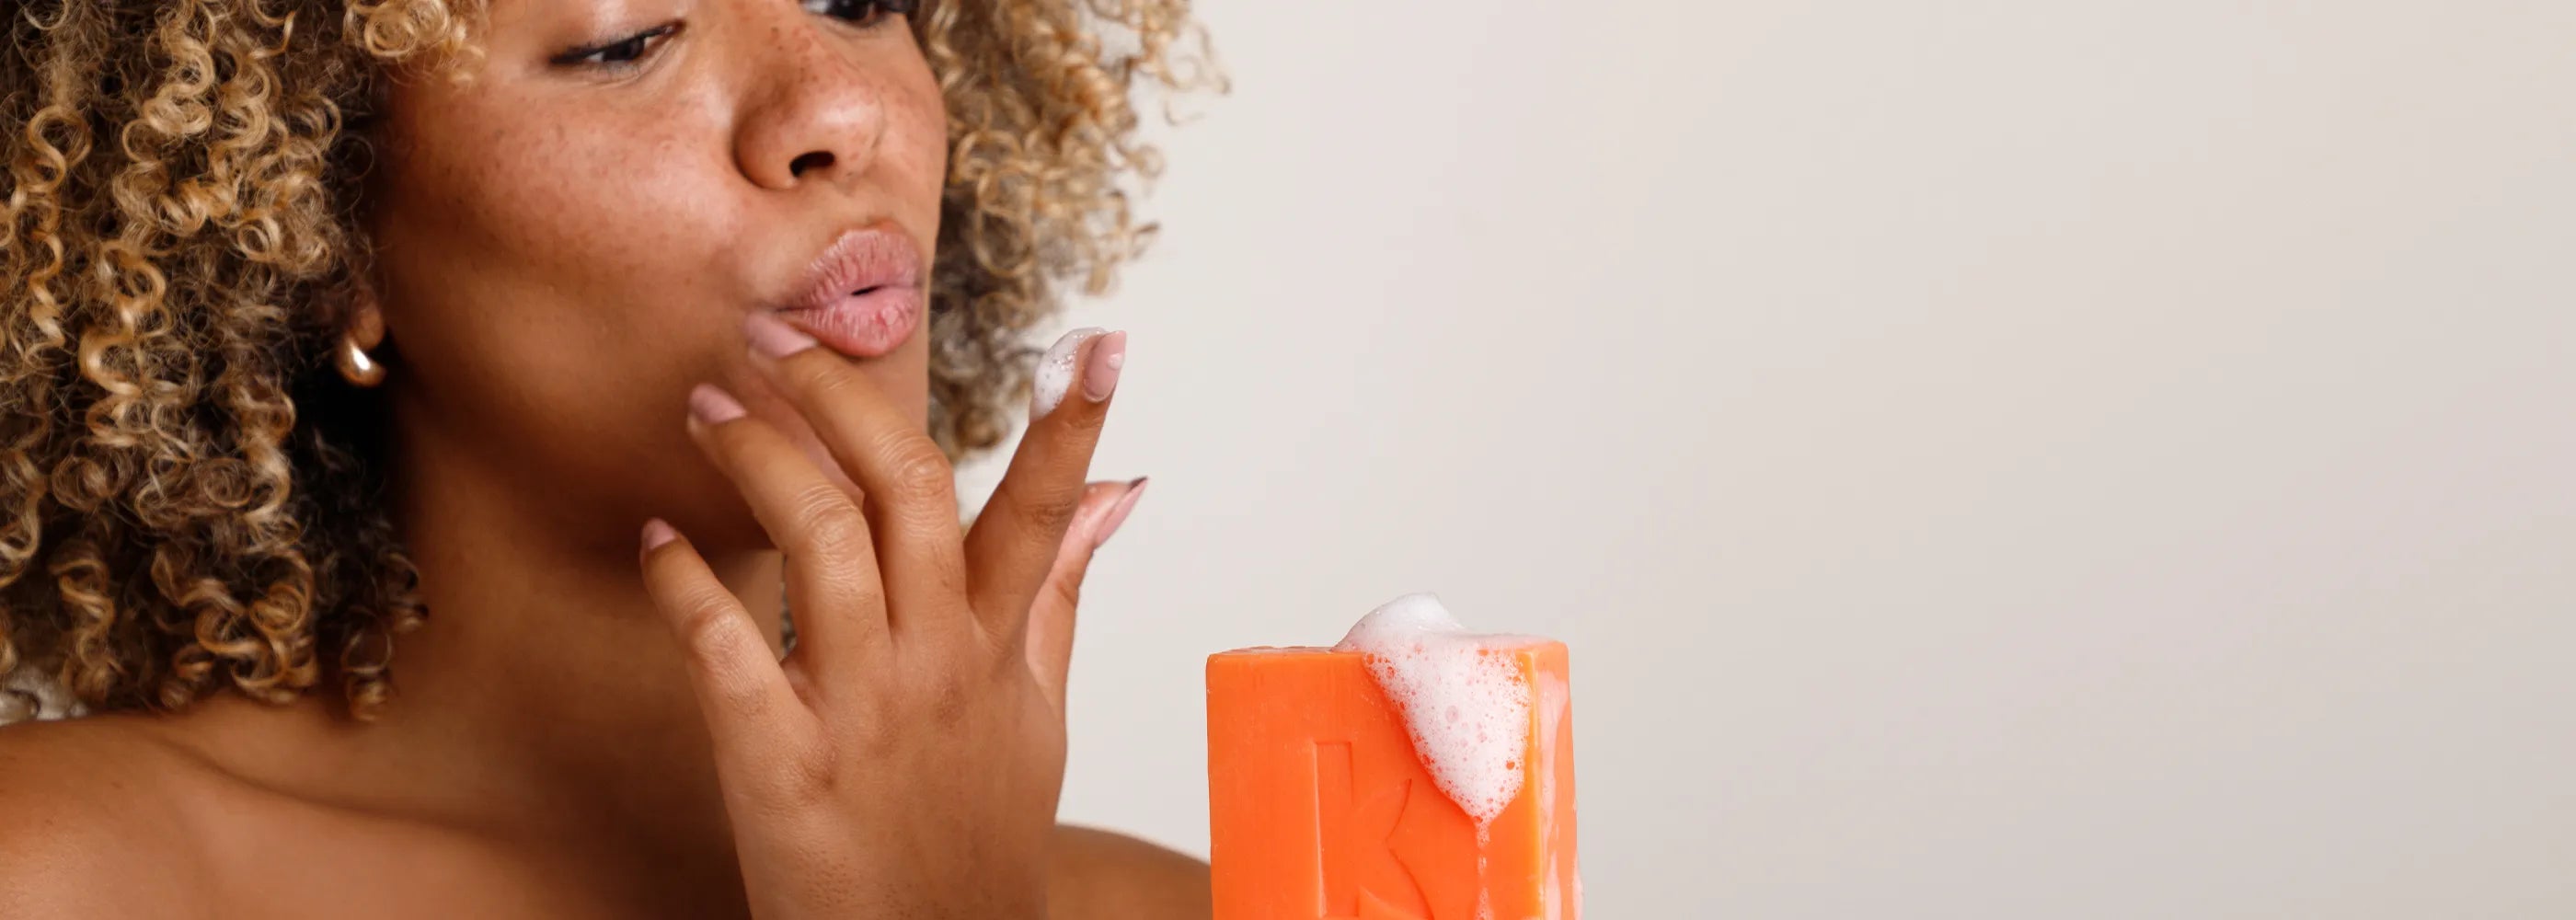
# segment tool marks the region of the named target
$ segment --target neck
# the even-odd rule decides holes
[[[729,843],[708,735],[673,636],[643,588],[637,564],[637,521],[599,520],[604,515],[566,515],[504,470],[479,461],[472,451],[440,457],[416,443],[402,453],[413,461],[395,473],[396,519],[420,572],[428,621],[395,641],[395,698],[375,723],[350,729],[355,745],[419,781],[420,804],[459,820],[529,831],[615,829],[639,838]],[[709,550],[710,566],[754,615],[775,648],[779,643],[781,555],[773,550]]]

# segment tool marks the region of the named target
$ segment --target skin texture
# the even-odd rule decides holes
[[[948,916],[1204,916],[1204,866],[1123,837],[1051,827],[1062,770],[1062,681],[1080,580],[1128,485],[1082,482],[1108,406],[1078,394],[1034,428],[975,534],[959,533],[946,460],[927,436],[927,331],[885,356],[856,360],[821,349],[766,363],[746,348],[745,319],[794,289],[808,261],[845,228],[878,223],[935,253],[946,152],[940,90],[899,18],[856,24],[782,2],[499,0],[469,80],[402,83],[388,106],[369,216],[378,272],[350,322],[362,344],[401,350],[389,379],[390,499],[434,619],[399,645],[402,703],[362,726],[311,696],[278,706],[217,694],[176,715],[112,714],[0,731],[0,885],[0,916],[825,917],[898,909]],[[627,71],[550,64],[564,48],[615,39],[675,18],[688,24]],[[748,415],[719,424],[686,420],[691,391],[704,383],[736,395]],[[686,539],[662,544],[639,577],[638,527],[665,519]],[[726,682],[789,689],[752,721]],[[792,599],[801,615],[798,652],[781,667],[779,608]],[[896,667],[819,666],[858,658],[872,630]]]

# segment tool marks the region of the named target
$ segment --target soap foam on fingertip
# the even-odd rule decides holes
[[[1098,327],[1082,327],[1067,332],[1045,352],[1034,369],[1030,420],[1046,416],[1057,408],[1070,390],[1074,379],[1077,361],[1083,343],[1108,331]]]
[[[1521,792],[1530,728],[1531,690],[1508,651],[1542,641],[1531,637],[1469,634],[1433,595],[1417,593],[1397,598],[1366,615],[1334,649],[1363,654],[1378,685],[1402,713],[1412,742],[1437,786],[1483,829]]]

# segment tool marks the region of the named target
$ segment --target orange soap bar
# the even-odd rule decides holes
[[[1579,908],[1570,702],[1566,646],[1543,640],[1486,652],[1507,659],[1527,689],[1527,740],[1508,767],[1519,772],[1517,792],[1480,831],[1474,818],[1440,789],[1408,734],[1407,723],[1359,652],[1312,648],[1249,649],[1210,656],[1207,673],[1214,917],[1225,920],[1577,920]]]

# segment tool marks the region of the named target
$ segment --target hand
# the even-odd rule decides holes
[[[786,559],[788,602],[796,617],[798,645],[782,660],[693,546],[658,518],[645,526],[642,564],[648,590],[677,633],[715,748],[719,777],[753,914],[766,920],[872,917],[1044,917],[1047,858],[1066,752],[1063,700],[1077,589],[1092,551],[1133,505],[1142,484],[1083,483],[1124,357],[1124,333],[1059,343],[1074,382],[1054,409],[1036,416],[987,508],[960,541],[952,470],[938,446],[846,360],[772,317],[751,320],[752,361],[810,424],[860,495],[838,486],[782,433],[712,385],[692,393],[689,432],[732,481]]]

